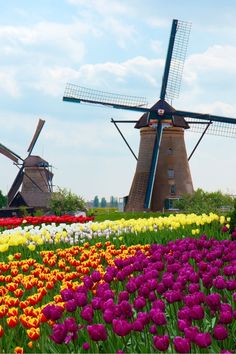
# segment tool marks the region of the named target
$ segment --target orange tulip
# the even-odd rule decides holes
[[[4,330],[2,326],[0,324],[0,338],[3,336],[4,332]]]
[[[29,338],[33,341],[37,340],[40,336],[40,329],[38,328],[31,328],[27,330],[27,334]]]
[[[17,307],[11,307],[8,309],[8,313],[7,314],[9,317],[14,316],[18,316],[19,311]]]
[[[18,288],[19,289],[17,289],[14,291],[14,295],[19,298],[19,297],[23,296],[23,292],[24,294],[23,290]]]
[[[16,354],[24,354],[24,351],[22,347],[15,347],[14,352]]]
[[[8,311],[8,306],[4,305],[1,305],[0,308],[0,318],[4,317],[7,313]]]
[[[10,328],[15,328],[13,327],[17,326],[18,322],[18,318],[16,316],[12,316],[7,318],[7,323]]]

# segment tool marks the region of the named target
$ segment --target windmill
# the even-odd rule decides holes
[[[169,101],[178,97],[191,24],[174,19],[172,25],[161,87],[160,98],[151,108],[146,108],[146,101],[143,97],[125,96],[89,89],[72,84],[67,84],[64,95],[63,100],[69,102],[95,104],[126,110],[141,112],[143,116],[137,121],[112,121],[117,127],[116,123],[136,123],[135,128],[140,129],[140,143],[136,169],[126,206],[126,211],[153,210],[171,209],[174,199],[179,198],[186,193],[193,193],[193,185],[189,165],[189,161],[203,137],[207,133],[225,136],[235,136],[236,130],[236,119],[227,117],[177,110],[170,105]],[[187,130],[202,133],[195,147],[188,158],[183,134]],[[120,131],[119,131],[131,151],[135,155]]]
[[[49,163],[40,157],[32,154],[34,147],[44,125],[45,121],[41,119],[39,119],[34,135],[27,151],[28,153],[27,157],[24,159],[14,152],[2,144],[0,144],[0,153],[12,160],[19,170],[7,195],[9,207],[18,207],[24,205],[30,207],[38,207],[43,208],[48,207],[49,198],[52,191],[52,181],[53,175],[49,168]],[[21,186],[21,192],[19,190]]]

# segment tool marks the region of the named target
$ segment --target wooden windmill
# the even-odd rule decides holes
[[[126,211],[153,210],[171,209],[174,198],[179,198],[186,193],[193,193],[193,185],[188,161],[206,132],[217,135],[232,136],[232,131],[236,131],[236,119],[227,117],[177,110],[166,101],[177,98],[179,91],[191,24],[174,19],[172,25],[159,100],[150,108],[145,108],[146,101],[142,98],[118,95],[85,88],[71,84],[67,84],[63,100],[78,103],[90,103],[108,106],[118,109],[137,111],[143,114],[138,121],[112,121],[117,127],[116,122],[129,123],[136,123],[135,128],[140,129],[140,143],[136,169],[126,206]],[[199,131],[202,126],[204,130],[189,158],[187,155],[183,133],[187,130]],[[122,134],[118,129],[129,148],[133,152]]]
[[[45,121],[40,118],[34,135],[27,151],[28,153],[27,157],[24,159],[14,152],[2,144],[0,144],[0,153],[12,160],[19,169],[18,173],[7,195],[9,207],[18,207],[23,205],[29,207],[34,207],[47,208],[48,206],[50,195],[52,191],[52,181],[53,175],[50,169],[49,163],[39,156],[32,155],[33,150],[37,140],[44,125]],[[21,190],[19,192],[20,186]]]

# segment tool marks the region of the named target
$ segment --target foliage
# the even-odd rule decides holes
[[[235,229],[236,225],[236,200],[235,198],[234,205],[234,210],[232,212],[230,216],[231,217],[230,226],[230,230],[231,232]]]
[[[35,210],[33,215],[36,216],[43,216],[44,214],[43,210],[41,209],[37,209]]]
[[[3,195],[2,191],[0,189],[0,208],[6,207],[7,205],[7,197]]]
[[[27,206],[23,205],[19,207],[19,211],[21,216],[24,217],[24,216],[28,216],[31,214],[29,214]]]
[[[103,197],[101,200],[101,208],[106,208],[107,204],[107,202],[105,198]]]
[[[97,195],[96,195],[93,201],[93,206],[94,208],[98,208],[99,206],[99,199]]]
[[[58,191],[52,193],[50,201],[50,209],[57,215],[61,215],[72,211],[81,210],[86,210],[86,204],[84,199],[80,196],[79,196],[64,188],[58,188]]]
[[[117,208],[118,206],[118,202],[117,198],[116,198],[113,196],[111,196],[110,199],[110,207],[113,208]]]
[[[201,214],[199,213],[219,212],[225,209],[233,208],[234,202],[234,198],[228,194],[224,194],[220,191],[214,192],[206,192],[201,189],[197,189],[193,194],[187,194],[183,196],[180,200],[175,202],[175,207],[179,209],[183,212],[190,213],[194,213]]]

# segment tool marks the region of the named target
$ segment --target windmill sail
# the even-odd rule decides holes
[[[2,144],[0,144],[0,153],[4,155],[10,159],[17,164],[18,164],[18,159],[22,160],[23,162],[23,159],[18,155],[12,151]]]
[[[39,121],[34,135],[27,151],[28,151],[29,155],[31,154],[37,140],[43,127],[45,123],[45,120],[39,119]]]
[[[9,205],[18,191],[22,183],[24,175],[24,166],[22,166],[19,171],[10,189],[8,193],[8,203]]]

